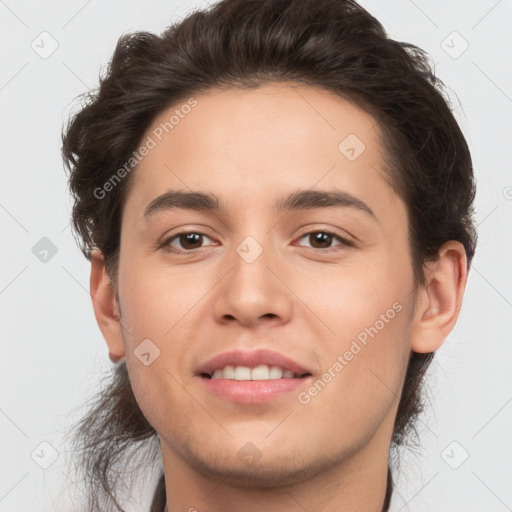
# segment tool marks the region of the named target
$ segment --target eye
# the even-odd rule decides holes
[[[190,252],[204,247],[203,243],[204,239],[213,240],[205,234],[200,232],[192,231],[190,232],[183,232],[177,233],[167,239],[163,242],[161,247],[170,252],[183,253]],[[355,243],[347,239],[327,230],[320,230],[307,233],[301,236],[299,240],[306,239],[311,243],[310,248],[317,251],[326,252],[341,250],[335,248],[340,246],[349,247],[354,247]],[[337,240],[339,243],[332,245]],[[298,245],[304,247],[303,243]],[[211,245],[217,245],[214,243]]]
[[[189,252],[201,248],[202,243],[204,238],[211,240],[206,234],[199,232],[180,232],[168,238],[162,243],[162,247],[171,252]],[[175,247],[177,243],[179,246]]]
[[[339,250],[334,247],[345,246],[353,247],[356,245],[352,241],[326,230],[319,230],[307,233],[301,236],[300,239],[306,238],[311,244],[312,249],[324,252],[329,252]],[[340,242],[334,246],[330,245],[336,240]],[[300,244],[299,244],[301,246],[305,246]]]

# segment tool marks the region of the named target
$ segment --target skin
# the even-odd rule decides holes
[[[443,246],[436,261],[426,265],[427,285],[415,287],[407,232],[408,221],[405,203],[393,190],[384,171],[384,153],[376,120],[353,104],[319,88],[274,82],[252,90],[213,90],[196,96],[197,105],[141,162],[123,208],[118,283],[109,283],[100,252],[93,253],[90,286],[96,317],[113,357],[125,358],[134,392],[143,412],[160,436],[169,512],[196,509],[201,512],[245,510],[381,511],[384,499],[387,462],[394,420],[410,352],[437,351],[457,321],[467,276],[465,249],[453,240]],[[301,388],[267,404],[236,405],[209,393],[194,370],[209,357],[228,350],[258,348],[279,351],[311,370],[313,377]],[[365,202],[376,217],[353,207],[324,208],[276,213],[273,202],[297,190],[343,190]],[[374,324],[397,302],[402,309],[308,404],[298,402],[297,393],[308,389],[349,347],[358,334]],[[145,219],[144,209],[156,197],[172,188],[216,194],[226,210],[220,213],[171,209]],[[252,264],[240,257],[235,248],[248,236],[253,237],[264,251]],[[365,150],[352,162],[337,147],[351,133],[365,143]],[[142,340],[150,338],[161,354],[147,367],[133,353]],[[179,238],[160,248],[160,243],[181,231],[206,234],[192,250]],[[261,457],[254,464],[245,464],[237,454],[250,441]],[[355,243],[352,247],[335,238],[322,243],[309,235],[326,229]],[[145,135],[169,119],[176,105],[161,113]]]

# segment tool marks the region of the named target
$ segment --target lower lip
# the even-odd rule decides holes
[[[248,381],[240,381],[232,379],[209,379],[201,376],[201,380],[209,391],[226,400],[242,404],[256,404],[268,402],[284,396],[302,386],[309,380],[309,376],[307,377],[297,378]]]

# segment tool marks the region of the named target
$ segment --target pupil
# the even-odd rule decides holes
[[[198,241],[202,235],[195,233],[189,233],[191,234],[182,235],[182,240],[181,238],[182,246],[186,247],[188,244],[188,246],[193,245],[198,243]],[[182,242],[185,241],[185,243]]]
[[[315,246],[316,243],[324,244],[327,242],[328,247],[329,246],[331,241],[332,241],[332,235],[325,233],[318,232],[320,233],[313,234],[314,243],[311,245]]]

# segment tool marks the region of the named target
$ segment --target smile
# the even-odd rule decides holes
[[[259,404],[282,398],[306,384],[312,376],[311,372],[305,367],[287,356],[271,350],[261,349],[253,351],[230,351],[219,354],[206,361],[196,369],[196,376],[200,378],[202,385],[206,388],[207,392],[225,400],[241,404]]]

